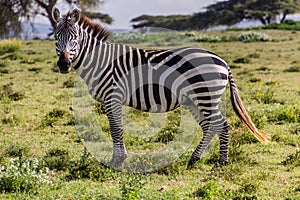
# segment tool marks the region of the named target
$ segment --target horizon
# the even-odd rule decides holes
[[[212,0],[203,0],[200,2],[197,0],[163,0],[165,1],[157,0],[148,1],[132,0],[106,0],[103,5],[99,8],[92,9],[92,11],[98,10],[103,13],[107,14],[113,18],[113,23],[110,25],[106,24],[104,25],[110,29],[131,29],[130,20],[134,18],[144,14],[153,15],[161,15],[184,14],[192,14],[201,11],[205,7],[215,2]],[[37,16],[35,22],[45,24],[51,25],[47,17],[41,16]],[[67,10],[71,7],[67,5],[59,3],[57,7],[62,10]]]

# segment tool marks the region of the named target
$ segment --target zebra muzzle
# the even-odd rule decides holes
[[[68,73],[71,69],[71,61],[69,57],[69,53],[66,51],[61,51],[59,57],[59,61],[58,59],[57,65],[61,73]]]

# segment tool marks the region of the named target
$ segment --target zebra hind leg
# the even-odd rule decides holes
[[[188,168],[192,168],[197,161],[200,160],[202,155],[204,151],[207,147],[209,143],[210,143],[212,139],[215,135],[214,132],[213,132],[208,129],[204,129],[202,126],[203,132],[203,137],[201,141],[192,154],[192,155],[188,163]]]
[[[228,162],[228,140],[229,134],[228,136],[229,125],[220,112],[215,113],[213,117],[207,118],[201,121],[200,120],[200,118],[204,116],[202,115],[195,115],[195,110],[193,110],[192,113],[197,121],[200,121],[199,124],[201,127],[203,131],[203,137],[201,141],[193,153],[188,164],[188,168],[191,168],[201,157],[204,151],[215,135],[217,133],[219,137],[220,141],[220,159],[219,161],[221,165],[226,165]]]
[[[187,102],[190,103],[183,106],[188,109],[191,113],[197,122],[201,127],[203,132],[203,137],[201,141],[197,147],[192,154],[192,155],[188,163],[188,168],[192,168],[197,161],[200,160],[201,157],[204,151],[207,147],[210,142],[215,135],[215,134],[211,129],[210,121],[208,120],[202,120],[205,118],[203,113],[200,112],[198,108],[193,104],[191,102]]]
[[[218,130],[218,134],[220,141],[220,159],[219,161],[221,165],[227,165],[228,163],[228,149],[229,131],[229,127],[230,127],[226,120],[224,120],[223,126],[219,127],[222,129]]]

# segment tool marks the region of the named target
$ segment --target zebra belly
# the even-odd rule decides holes
[[[126,100],[124,104],[137,109],[140,110],[157,113],[171,111],[169,110],[173,110],[179,106],[179,98],[174,91],[171,91],[171,89],[165,86],[157,84],[151,83],[153,84],[143,84],[143,86],[134,89],[129,91],[126,96]]]

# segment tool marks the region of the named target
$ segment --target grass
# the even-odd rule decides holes
[[[10,39],[12,40],[1,40],[0,43],[0,54],[8,53],[12,53],[18,51],[21,47],[22,46],[22,42],[20,40],[14,39]]]
[[[299,147],[300,143],[299,133],[300,111],[299,97],[300,92],[298,63],[300,40],[297,34],[288,31],[263,30],[273,41],[244,43],[231,38],[236,38],[242,33],[238,31],[216,31],[205,33],[223,39],[217,42],[201,42],[201,46],[222,56],[230,65],[244,103],[254,122],[265,132],[272,136],[272,143],[261,146],[241,123],[233,111],[229,101],[229,91],[226,91],[225,105],[227,120],[231,124],[229,154],[229,166],[217,166],[219,143],[216,138],[202,158],[192,170],[186,170],[186,165],[193,150],[201,139],[202,132],[194,126],[189,118],[179,120],[178,115],[187,112],[182,109],[166,115],[155,115],[124,108],[125,140],[128,147],[129,157],[125,164],[126,169],[152,166],[150,161],[164,159],[166,155],[174,155],[171,150],[156,154],[152,153],[167,147],[170,143],[175,151],[181,153],[171,163],[150,173],[141,173],[137,174],[115,171],[103,165],[96,158],[109,160],[111,153],[109,127],[101,103],[88,107],[96,113],[81,119],[82,124],[91,124],[82,129],[85,138],[91,141],[100,140],[105,144],[101,147],[106,154],[97,156],[88,152],[93,152],[93,146],[85,145],[78,135],[79,131],[74,125],[79,122],[73,114],[75,108],[72,101],[81,96],[80,91],[73,91],[73,86],[77,84],[74,71],[67,75],[58,74],[55,64],[57,60],[54,41],[14,41],[17,47],[12,50],[4,50],[0,55],[0,153],[0,199],[300,199]],[[184,46],[200,46],[182,34],[173,35],[169,33],[164,35],[165,39],[160,35],[151,34],[146,36],[139,36],[141,41],[133,46],[151,48],[166,48]],[[183,150],[178,149],[178,141],[183,141],[187,144]],[[134,156],[133,153],[142,153],[149,156]],[[130,160],[135,161],[136,166],[130,164]],[[102,132],[95,128],[100,125]],[[88,110],[84,106],[82,111]]]

